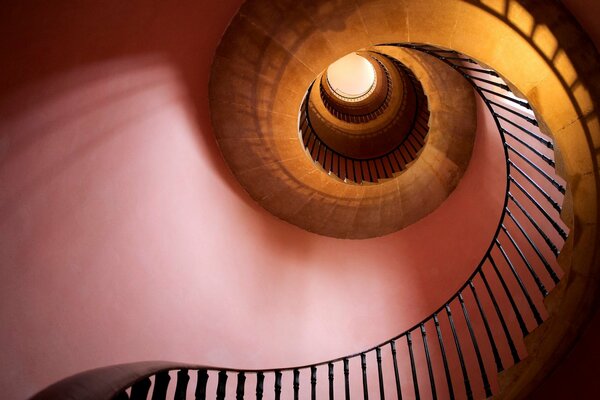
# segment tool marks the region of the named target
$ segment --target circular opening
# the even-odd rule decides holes
[[[337,94],[343,97],[353,98],[361,97],[370,91],[374,86],[376,79],[376,74],[373,65],[365,58],[355,53],[351,53],[339,59],[328,67],[327,72],[327,80],[332,90]]]

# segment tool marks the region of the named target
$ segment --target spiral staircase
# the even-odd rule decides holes
[[[485,137],[499,158],[489,160],[486,167],[501,173],[494,224],[475,265],[464,266],[466,279],[416,323],[368,347],[311,363],[260,368],[153,361],[123,364],[85,371],[58,382],[37,393],[32,399],[241,399],[375,398],[436,399],[525,398],[554,367],[576,339],[572,333],[585,324],[597,292],[597,160],[589,155],[600,132],[595,104],[600,88],[600,57],[589,43],[572,45],[574,38],[587,39],[560,4],[540,1],[354,1],[305,2],[249,0],[236,14],[216,51],[209,88],[212,125],[222,156],[236,179],[255,202],[275,216],[309,232],[340,239],[367,239],[392,234],[426,219],[451,198],[470,169]],[[328,66],[348,53],[360,56],[374,68],[373,84],[360,94],[349,94],[335,88],[328,76]],[[469,220],[469,210],[463,205],[463,220]]]

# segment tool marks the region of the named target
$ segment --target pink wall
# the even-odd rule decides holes
[[[313,235],[282,222],[255,206],[232,178],[217,152],[210,126],[206,96],[210,62],[219,38],[240,2],[199,4],[191,1],[149,6],[147,2],[109,1],[97,6],[88,2],[69,5],[8,5],[0,21],[0,53],[5,55],[0,76],[0,362],[0,391],[9,399],[24,398],[60,378],[96,366],[133,361],[161,359],[243,367],[269,367],[315,361],[360,350],[406,329],[446,301],[472,272],[487,247],[500,213],[504,169],[499,140],[485,131],[489,121],[480,124],[473,162],[455,193],[436,212],[411,227],[387,237],[363,241],[343,241]]]

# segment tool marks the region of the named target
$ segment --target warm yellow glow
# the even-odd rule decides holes
[[[341,96],[353,98],[359,97],[369,92],[375,82],[375,71],[371,63],[361,56],[355,53],[351,53],[341,58],[329,66],[327,70],[327,77],[329,84],[334,91]]]

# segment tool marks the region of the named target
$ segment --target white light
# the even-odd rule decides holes
[[[355,53],[351,53],[341,58],[329,66],[327,70],[327,78],[330,86],[336,93],[344,97],[354,98],[362,96],[370,90],[374,84],[376,79],[375,70],[372,64],[363,57]]]

